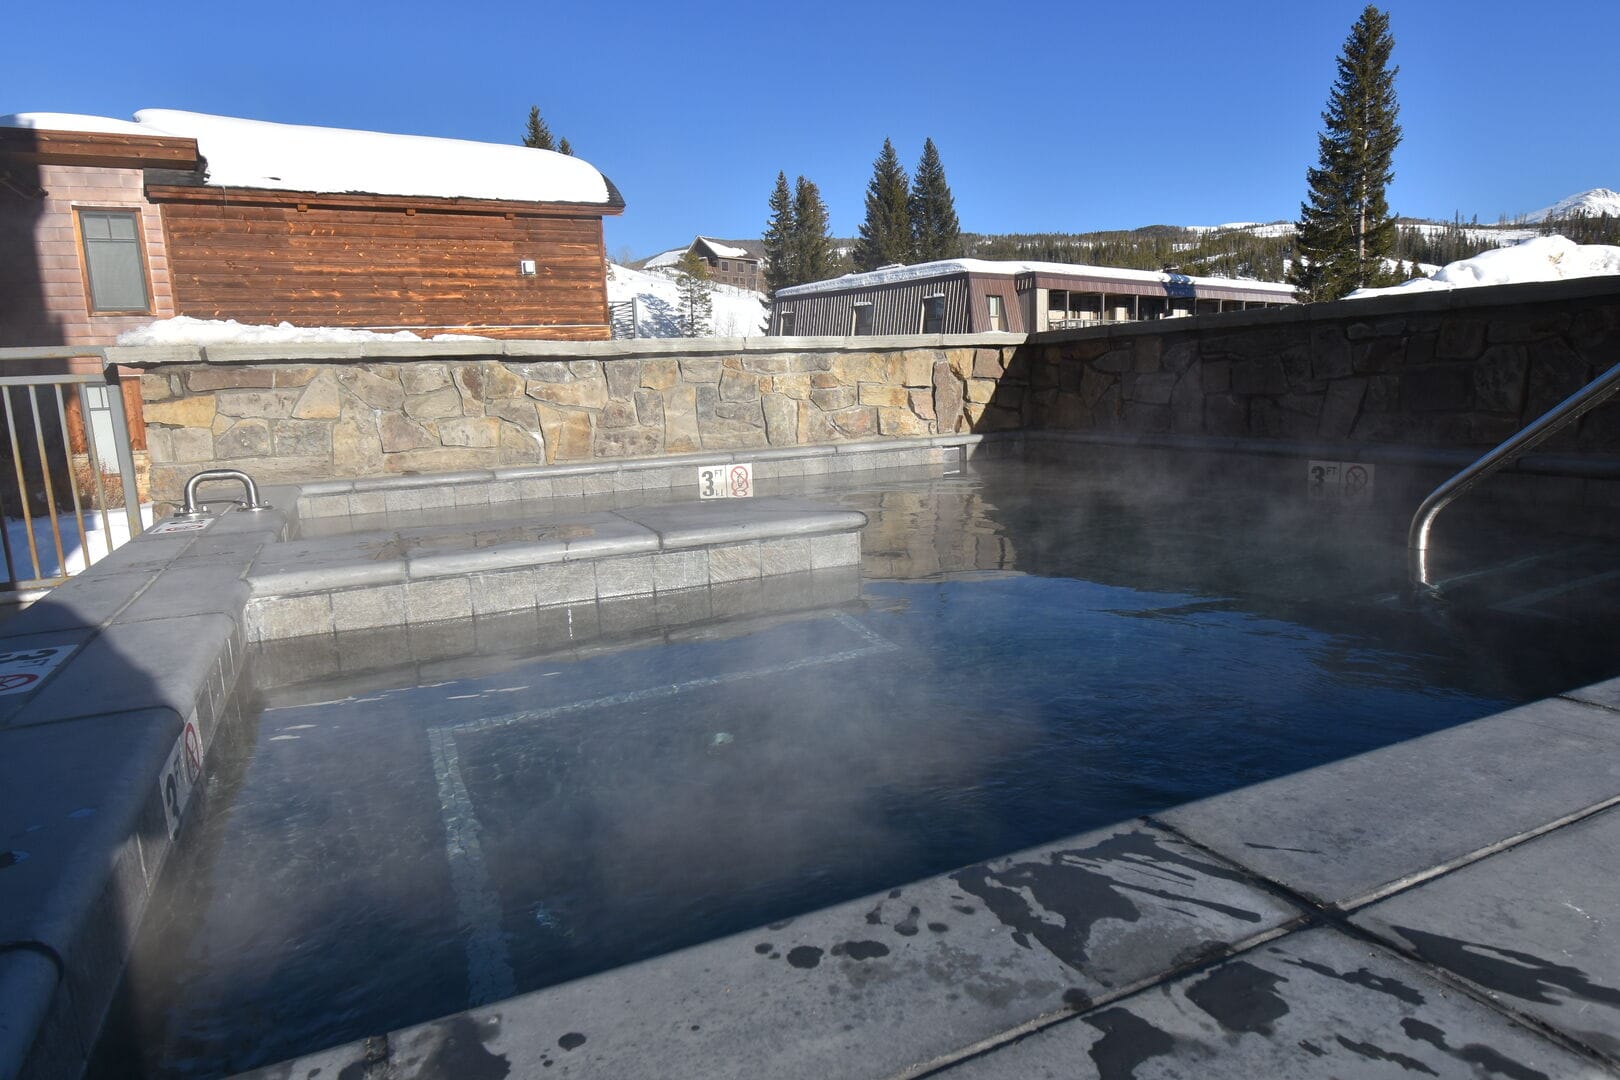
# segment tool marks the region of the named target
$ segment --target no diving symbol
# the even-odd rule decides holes
[[[1343,484],[1346,495],[1355,496],[1362,494],[1369,484],[1369,476],[1366,468],[1360,465],[1351,465],[1346,469]]]
[[[201,772],[202,754],[200,743],[200,734],[196,725],[188,722],[183,733],[187,782],[194,782]]]
[[[0,693],[14,692],[28,687],[38,681],[39,675],[31,673],[14,673],[0,676]]]
[[[749,497],[751,493],[751,467],[747,465],[736,465],[730,470],[729,478],[730,497]]]

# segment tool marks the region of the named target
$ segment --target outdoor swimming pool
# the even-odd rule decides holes
[[[203,810],[190,825],[132,957],[123,1015],[100,1055],[109,1075],[138,1058],[151,1076],[219,1076],[641,959],[1001,854],[1413,737],[1614,673],[1614,543],[1459,514],[1446,522],[1439,576],[1452,579],[1447,602],[1415,610],[1402,602],[1405,518],[1395,500],[1357,511],[1307,500],[1302,475],[1267,468],[1239,477],[1099,453],[1091,464],[977,463],[960,477],[906,472],[801,484],[797,489],[869,514],[858,591],[804,589],[804,607],[739,617],[711,596],[706,619],[616,634],[600,609],[571,645],[537,622],[504,621],[471,660],[389,667],[374,657],[362,674],[260,680],[240,728],[217,741]]]

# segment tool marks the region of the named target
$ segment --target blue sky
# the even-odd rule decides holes
[[[59,5],[17,4],[6,14],[7,62],[0,74],[0,111],[78,111],[126,118],[139,107],[177,108],[278,121],[516,142],[531,103],[624,193],[629,209],[607,225],[608,252],[647,255],[702,234],[757,237],[777,170],[818,182],[839,235],[855,233],[872,162],[887,135],[910,169],[929,135],[939,146],[964,229],[986,232],[1076,230],[1295,218],[1337,54],[1362,4],[1329,0],[1228,4],[1030,4],[846,2],[585,5],[542,1],[286,0],[269,7],[154,0],[139,6],[78,0],[70,28]],[[1398,151],[1390,204],[1400,214],[1497,220],[1595,186],[1620,187],[1620,107],[1613,76],[1620,3],[1546,0],[1533,6],[1493,0],[1393,0],[1391,11],[1405,142]]]

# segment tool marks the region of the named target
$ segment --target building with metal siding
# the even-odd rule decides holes
[[[897,266],[776,290],[769,331],[772,335],[849,336],[930,333],[975,333],[998,330],[1019,333],[1123,321],[1143,321],[1296,303],[1293,288],[1285,284],[1067,264],[951,260],[907,266]]]

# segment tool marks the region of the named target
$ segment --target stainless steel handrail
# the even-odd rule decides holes
[[[1412,518],[1408,532],[1409,572],[1412,583],[1427,590],[1433,590],[1428,562],[1429,539],[1434,520],[1445,507],[1489,476],[1517,460],[1522,455],[1620,390],[1620,363],[1611,368],[1443,483],[1427,496]]]
[[[199,506],[196,497],[197,488],[203,483],[218,481],[237,481],[244,485],[246,502],[241,509],[252,511],[270,509],[269,504],[261,502],[257,486],[251,477],[243,471],[232,469],[205,470],[193,475],[185,484],[182,510],[175,516],[183,518],[199,517],[208,510],[206,506]]]

